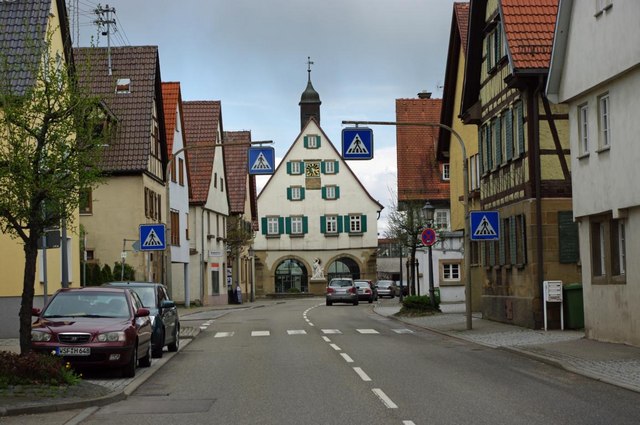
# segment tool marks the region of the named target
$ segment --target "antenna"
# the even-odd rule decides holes
[[[108,66],[108,75],[112,75],[111,51],[110,47],[111,47],[110,39],[111,31],[111,25],[114,25],[114,33],[116,29],[116,23],[115,19],[111,19],[111,13],[116,13],[115,8],[110,8],[108,4],[103,8],[99,3],[94,11],[94,13],[99,16],[94,22],[98,27],[99,30],[102,26],[106,26],[106,31],[103,31],[102,34],[107,36],[107,44]],[[106,19],[103,18],[104,15]]]

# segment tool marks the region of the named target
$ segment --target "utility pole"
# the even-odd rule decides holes
[[[99,30],[104,26],[106,26],[106,31],[102,31],[101,35],[105,35],[107,38],[107,45],[108,67],[108,75],[112,75],[111,52],[110,48],[111,48],[110,38],[111,32],[111,25],[113,25],[114,33],[117,29],[115,19],[112,19],[111,13],[115,14],[116,12],[115,8],[110,8],[108,4],[103,8],[99,3],[94,11],[94,13],[99,16],[93,23],[97,25]]]

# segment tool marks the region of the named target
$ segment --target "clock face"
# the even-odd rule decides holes
[[[320,168],[318,163],[308,163],[305,168],[305,172],[307,177],[315,177],[319,176],[320,172]]]

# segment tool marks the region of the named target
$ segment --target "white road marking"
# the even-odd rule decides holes
[[[325,342],[331,342],[330,338],[329,338],[325,336],[322,337]]]
[[[308,333],[304,330],[287,330],[287,333],[290,335],[300,335]]]
[[[312,322],[308,322],[309,325],[313,327],[314,326],[315,326]]]
[[[217,332],[214,336],[214,338],[217,338],[230,337],[234,335],[234,332]]]
[[[209,327],[208,326],[202,325],[198,328],[201,330],[205,330]]]
[[[374,329],[355,329],[361,334],[379,334],[379,332]]]
[[[270,331],[252,331],[251,334],[251,336],[270,336]]]
[[[380,389],[378,388],[373,388],[372,390],[376,395],[383,403],[387,408],[394,409],[399,407]]]
[[[414,425],[416,424],[412,421],[408,420],[404,421],[403,420],[403,425]]]
[[[409,329],[403,328],[399,329],[393,329],[393,333],[394,332],[398,334],[405,334],[414,333],[414,331]]]
[[[341,353],[341,355],[345,360],[348,363],[353,363],[354,361],[349,355],[345,353]]]
[[[341,334],[341,331],[337,329],[322,329],[322,332],[325,334]]]
[[[366,382],[370,382],[371,380],[371,378],[359,367],[354,367],[353,370],[359,375],[362,380]]]
[[[330,344],[330,345],[333,349],[337,351],[341,351],[341,348],[335,344]]]

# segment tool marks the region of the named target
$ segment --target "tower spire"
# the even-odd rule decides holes
[[[312,64],[313,66],[314,62],[310,60],[310,56],[308,56],[308,62],[307,60],[308,70],[308,83],[310,83],[310,79],[311,67]]]
[[[314,63],[308,55],[307,63],[308,81],[305,91],[302,94],[301,99],[299,103],[301,116],[301,130],[306,125],[310,118],[314,118],[319,126],[320,122],[320,105],[321,103],[319,95],[313,87],[310,79],[311,67]]]

